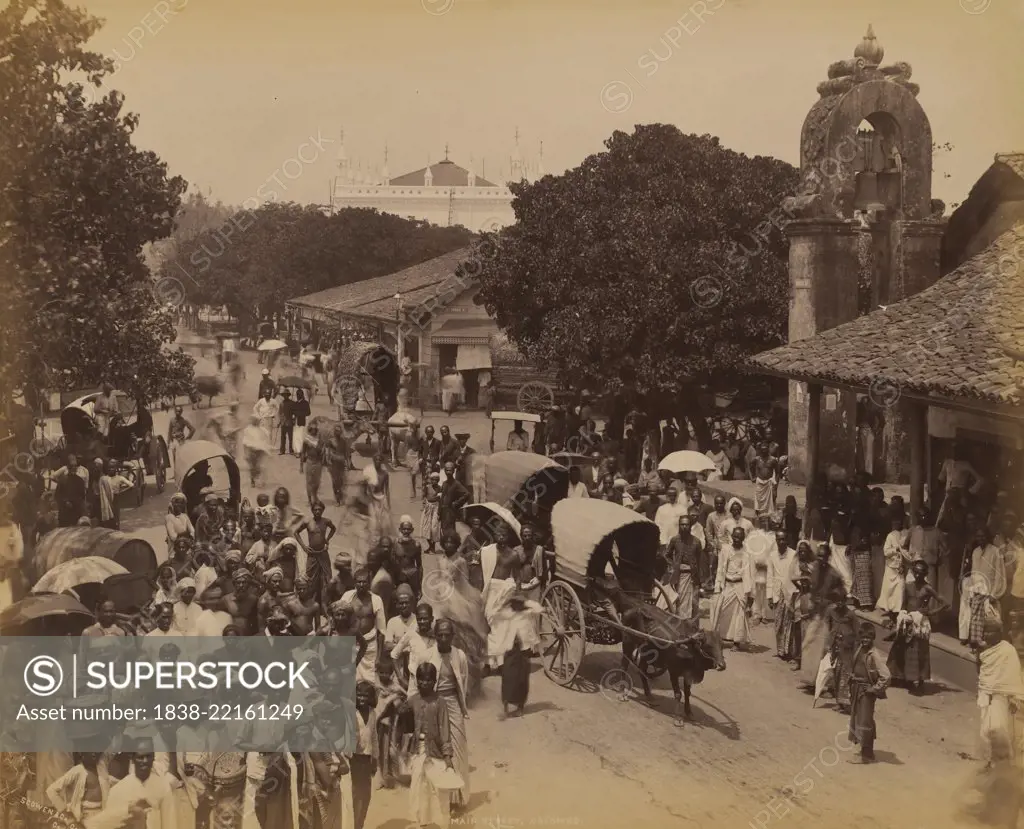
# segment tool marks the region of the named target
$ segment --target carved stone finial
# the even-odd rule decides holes
[[[867,32],[862,41],[856,48],[854,52],[854,57],[864,59],[865,63],[869,66],[877,67],[881,62],[884,56],[884,49],[877,41],[873,31],[873,27],[869,24]]]

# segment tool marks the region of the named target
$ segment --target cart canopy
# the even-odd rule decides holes
[[[483,501],[499,503],[514,512],[517,505],[521,510],[527,501],[534,499],[542,506],[550,510],[556,502],[567,497],[569,484],[568,469],[545,456],[529,452],[503,451],[489,456],[484,460],[483,481]]]
[[[552,526],[556,559],[556,573],[558,577],[578,587],[586,588],[587,578],[603,575],[608,563],[614,560],[622,575],[628,571],[630,584],[622,587],[653,590],[656,559],[660,540],[660,532],[656,524],[630,509],[610,502],[594,499],[567,499],[556,503],[552,515]]]
[[[59,565],[72,559],[90,556],[99,556],[111,559],[131,573],[155,574],[157,563],[155,551],[147,541],[105,528],[71,527],[53,530],[42,537],[37,544],[33,562],[37,580]]]

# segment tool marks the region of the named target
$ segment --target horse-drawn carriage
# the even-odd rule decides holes
[[[555,559],[555,574],[542,593],[541,631],[543,670],[552,681],[567,687],[577,678],[588,644],[622,644],[625,663],[639,670],[646,691],[650,680],[669,671],[677,701],[683,696],[677,681],[683,677],[689,699],[689,684],[702,680],[704,670],[713,667],[724,668],[720,645],[713,634],[700,630],[699,619],[683,619],[669,612],[666,592],[654,576],[660,539],[658,526],[630,509],[595,499],[568,499],[557,502],[552,513]]]
[[[111,416],[107,435],[103,434],[98,426],[95,407],[102,392],[97,392],[81,397],[69,404],[61,411],[60,420],[62,434],[50,454],[49,465],[52,470],[67,464],[68,455],[75,455],[80,463],[88,468],[97,460],[116,460],[121,468],[121,474],[133,483],[132,491],[125,496],[140,506],[144,499],[146,475],[153,475],[158,493],[164,491],[170,460],[165,438],[154,433],[150,412],[125,392],[114,391],[118,411]]]

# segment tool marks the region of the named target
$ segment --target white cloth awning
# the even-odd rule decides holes
[[[456,368],[459,371],[485,369],[492,369],[490,347],[487,345],[457,345]]]

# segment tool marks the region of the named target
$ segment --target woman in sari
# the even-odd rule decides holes
[[[469,582],[469,572],[467,562],[458,553],[461,541],[456,533],[448,533],[442,540],[442,555],[431,562],[437,567],[424,576],[423,601],[433,609],[435,619],[447,619],[451,621],[455,632],[454,645],[466,654],[469,665],[471,681],[470,693],[474,691],[479,681],[487,655],[487,636],[488,626],[480,593]]]
[[[883,548],[883,554],[885,558],[885,570],[876,609],[886,614],[886,625],[890,627],[894,626],[896,617],[902,609],[906,569],[909,564],[908,534],[903,528],[903,519],[899,516],[894,516],[891,523],[891,530],[886,537]]]
[[[431,472],[423,485],[423,495],[420,528],[421,536],[427,541],[427,553],[434,553],[436,546],[440,539],[439,503],[440,499],[440,472]]]
[[[187,500],[184,494],[178,492],[171,497],[165,524],[167,534],[168,556],[173,553],[176,539],[180,536],[195,537],[195,531],[187,512]]]
[[[157,573],[157,588],[154,594],[152,605],[156,607],[164,603],[173,603],[178,600],[177,585],[177,576],[174,567],[170,564],[164,564],[159,569]]]

